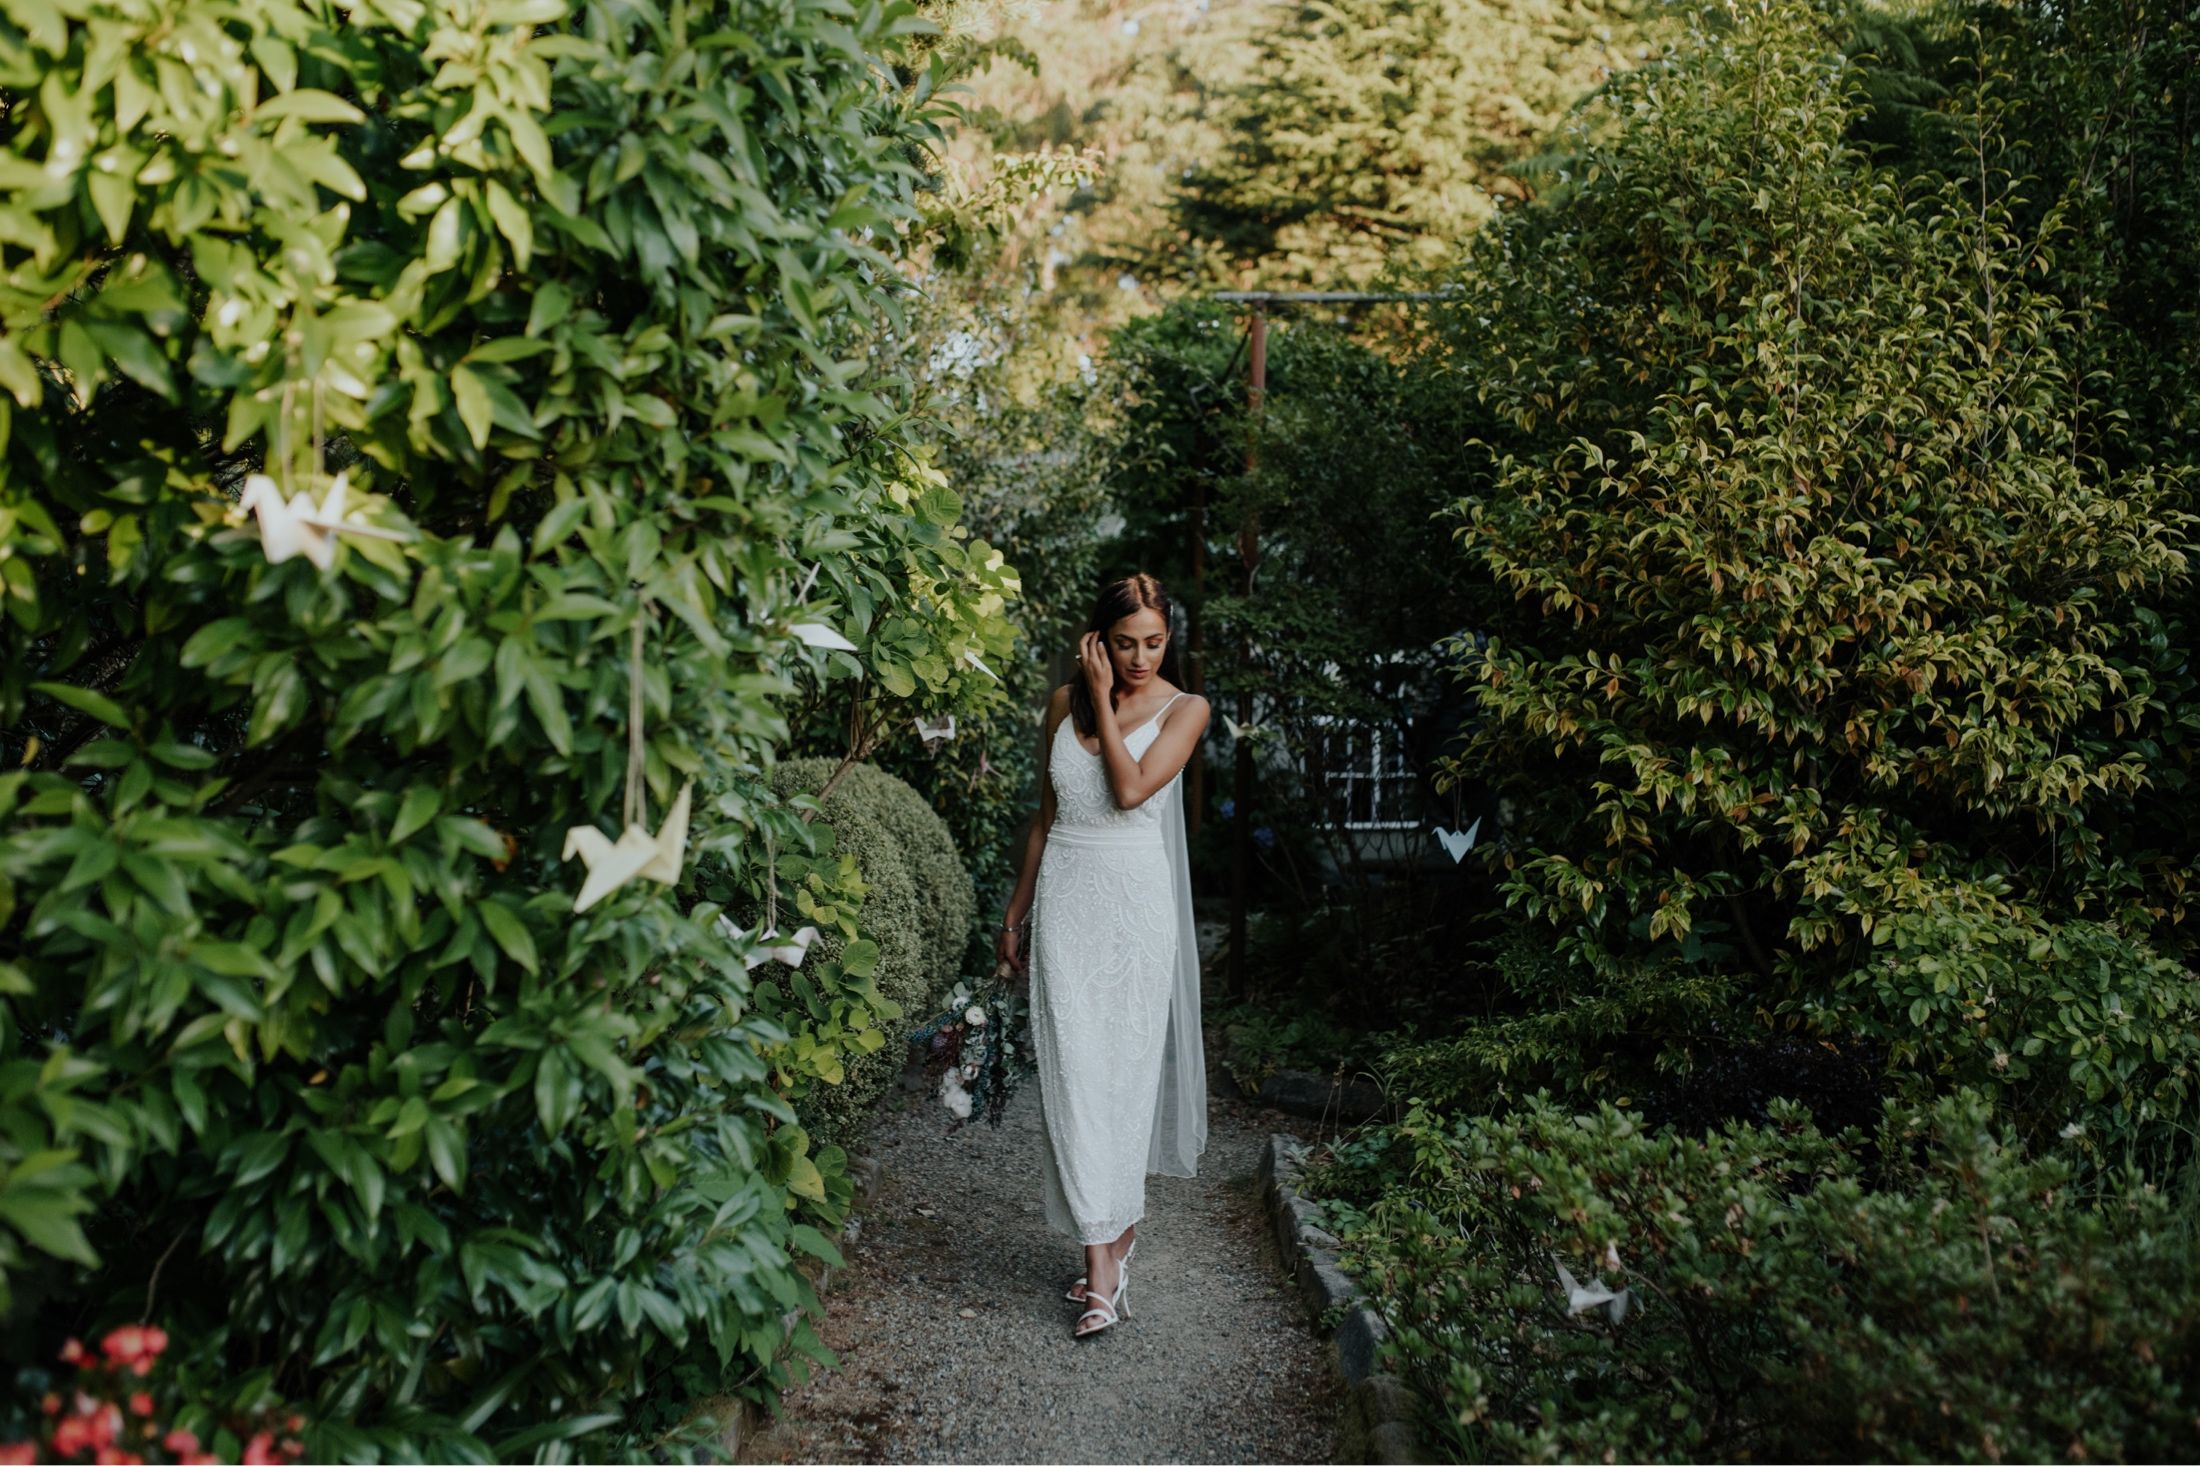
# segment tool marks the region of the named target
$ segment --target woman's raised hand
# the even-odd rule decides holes
[[[1113,664],[1100,633],[1088,631],[1081,636],[1079,646],[1079,660],[1096,707],[1108,704],[1114,683]]]

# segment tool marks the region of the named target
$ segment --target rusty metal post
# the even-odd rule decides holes
[[[1187,616],[1188,621],[1185,670],[1187,690],[1203,696],[1206,689],[1203,615],[1206,581],[1206,499],[1204,476],[1195,480],[1190,519],[1192,593]],[[1188,838],[1197,838],[1203,826],[1206,758],[1196,753],[1187,768],[1184,811]]]
[[[1236,740],[1233,789],[1232,890],[1229,943],[1232,993],[1241,1001],[1251,992],[1250,963],[1246,960],[1248,904],[1251,879],[1253,763],[1251,741],[1242,737]],[[1258,429],[1266,387],[1267,323],[1264,307],[1256,304],[1249,328],[1248,441],[1246,469],[1249,475],[1258,469]],[[1242,571],[1241,594],[1250,602],[1258,558],[1257,511],[1249,507],[1239,529],[1238,548]],[[1250,670],[1250,645],[1241,639],[1240,658],[1241,681],[1236,696],[1236,720],[1242,727],[1252,724],[1251,690],[1243,675]]]

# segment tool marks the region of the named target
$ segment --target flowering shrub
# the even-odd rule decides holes
[[[0,1466],[28,1466],[35,1462],[88,1460],[112,1466],[168,1460],[187,1466],[208,1466],[229,1456],[251,1466],[276,1466],[301,1459],[303,1420],[297,1413],[262,1410],[216,1421],[203,1444],[198,1431],[167,1423],[177,1408],[166,1381],[152,1377],[170,1340],[160,1327],[131,1325],[114,1329],[102,1338],[95,1354],[71,1337],[59,1350],[60,1361],[75,1367],[75,1376],[64,1388],[47,1391],[39,1401],[40,1439],[0,1442]],[[188,1408],[191,1416],[206,1417],[211,1413],[204,1406]]]

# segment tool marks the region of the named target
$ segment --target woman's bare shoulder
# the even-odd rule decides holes
[[[1168,715],[1172,718],[1195,718],[1203,728],[1211,713],[1211,705],[1204,695],[1179,688],[1172,696],[1172,701],[1180,701],[1184,706],[1180,708],[1171,708]]]
[[[1190,705],[1195,705],[1202,709],[1208,709],[1210,705],[1207,698],[1202,694],[1181,688],[1173,689],[1171,694],[1172,698],[1181,700]]]

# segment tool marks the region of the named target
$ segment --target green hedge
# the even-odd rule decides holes
[[[713,925],[718,902],[758,898],[766,828],[795,841],[791,814],[754,780],[784,742],[789,695],[865,671],[897,719],[991,697],[965,652],[1004,656],[1010,571],[955,524],[960,500],[909,458],[893,382],[855,379],[847,362],[885,300],[932,115],[892,68],[913,10],[812,0],[481,0],[0,4],[0,81],[12,109],[0,160],[0,730],[0,1365],[49,1367],[64,1337],[150,1316],[174,1338],[159,1381],[184,1399],[163,1416],[214,1440],[216,1418],[295,1404],[311,1459],[633,1454],[650,1446],[678,1364],[739,1376],[781,1356],[785,1319],[816,1306],[794,1255],[822,1254],[848,1189],[773,1088],[765,1055],[788,1037],[751,1007],[748,971]],[[690,779],[700,791],[678,884],[640,876],[581,913],[569,829],[618,833],[630,793],[653,832]],[[362,523],[404,538],[337,533],[330,553],[273,560],[238,496],[250,474],[320,502],[341,469]],[[0,1440],[25,1436],[35,1391],[0,1392]],[[863,649],[822,652],[792,629],[828,625]],[[694,900],[706,866],[726,887]]]
[[[1335,1206],[1351,1266],[1366,1274],[1443,1455],[1458,1460],[2189,1460],[2200,1438],[2200,1263],[2190,1246],[2200,1198],[2175,1199],[2136,1180],[2102,1200],[2075,1186],[2074,1146],[2028,1154],[1979,1093],[1965,1092],[1914,1112],[1890,1105],[1878,1135],[1823,1136],[1797,1106],[1775,1106],[1774,1123],[1692,1136],[1646,1129],[1611,1105],[1580,1116],[1534,1101],[1512,1117],[1442,1120],[1420,1109],[1380,1140],[1364,1139],[1343,1164],[1310,1170],[1308,1184],[1350,1194],[1374,1180],[1383,1193],[1366,1213]],[[1583,1288],[1629,1293],[1623,1316],[1606,1303],[1573,1310],[1558,1265]]]
[[[1442,312],[1454,369],[1487,414],[1475,495],[1456,506],[1469,563],[1518,602],[1461,671],[1477,683],[1479,723],[1446,775],[1499,781],[1519,812],[1500,836],[1506,899],[1545,927],[1572,970],[1565,994],[1592,1068],[1622,1032],[1667,1068],[1771,1025],[1870,1048],[1915,1097],[1961,1083],[1998,1090],[2036,1135],[2081,1116],[2108,1156],[2183,1154],[2200,1070],[2200,989],[2191,978],[2190,841],[2163,828],[2187,777],[2192,594],[2192,451],[2171,432],[2136,440],[2107,373],[2091,271],[2111,269],[2119,248],[2071,238],[2064,209],[2090,208],[2091,175],[2027,182],[2024,126],[2054,132],[2068,120],[2015,112],[1999,72],[2031,51],[1951,63],[1934,130],[1949,137],[1947,173],[1900,171],[1855,139],[1873,115],[1870,63],[1846,52],[1853,24],[1842,9],[1781,0],[1759,7],[1701,6],[1665,61],[1614,76],[1566,188],[1482,232]],[[2134,89],[2134,127],[2171,123],[2175,97]],[[1463,1088],[1489,1066],[1470,1034],[1457,1067]]]
[[[847,782],[859,791],[870,813],[896,843],[917,887],[920,928],[920,965],[927,987],[919,1002],[943,994],[958,979],[977,912],[974,885],[942,815],[910,784],[869,764],[853,767]],[[917,1021],[930,1015],[920,1010],[912,1015]]]
[[[901,1034],[930,1014],[930,1004],[961,962],[972,910],[971,882],[940,819],[905,782],[867,765],[853,765],[824,801],[822,820],[832,831],[836,850],[853,856],[866,886],[857,923],[861,936],[877,945],[872,985],[893,1008],[882,1013],[889,1041],[875,1051],[847,1053],[841,1083],[812,1085],[794,1101],[805,1127],[822,1139],[842,1143],[855,1138],[863,1121],[899,1077],[908,1055]],[[783,795],[814,794],[841,764],[836,758],[787,760],[773,771],[773,788]],[[847,946],[842,936],[822,930],[811,951],[826,962],[841,961]],[[760,967],[760,975],[785,971]]]

